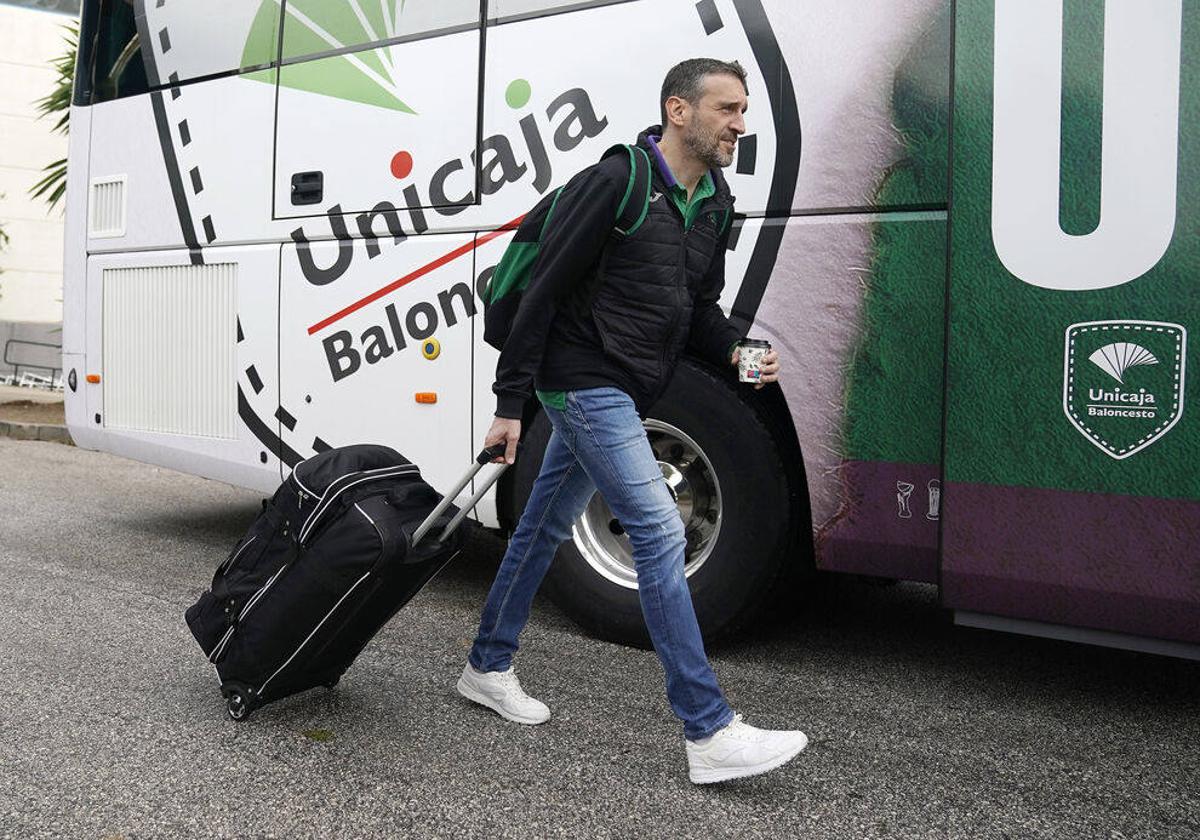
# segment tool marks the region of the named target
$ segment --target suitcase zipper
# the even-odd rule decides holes
[[[209,655],[209,661],[215,664],[216,660],[223,652],[234,632],[251,609],[261,598],[282,573],[288,568],[290,564],[286,564],[279,569],[249,600],[235,618],[233,623],[227,630]]]
[[[415,465],[404,465],[383,469],[349,474],[340,478],[331,484],[302,528],[298,536],[299,543],[303,546],[324,515],[328,512],[335,500],[343,493],[356,486],[368,482],[407,475],[419,474],[419,468]],[[359,476],[355,480],[349,481],[339,488],[337,484],[355,476]]]
[[[335,604],[297,648],[283,663],[254,693],[260,696],[272,680],[290,664],[330,617],[362,582],[372,575],[379,564],[377,562],[371,569],[360,577]],[[374,528],[380,540],[380,555],[384,554],[385,542],[384,537],[375,521],[363,510],[359,504],[355,503],[354,507]]]
[[[297,474],[297,470],[300,465],[297,465],[297,469],[293,469],[291,477],[302,492],[302,495],[306,494],[315,498],[317,495],[307,488],[300,480]]]
[[[303,462],[294,469],[290,476],[293,480],[302,494],[316,500],[320,503],[330,491],[340,482],[351,476],[376,474],[387,470],[402,469],[410,469],[419,471],[419,467],[414,464],[405,464],[362,471],[356,471],[344,474],[328,483],[325,493],[319,494],[305,486],[299,477],[298,471]]]
[[[278,578],[290,565],[290,563],[281,567],[251,598],[246,604],[236,618],[236,622],[240,623],[249,612],[259,601]]]
[[[328,485],[325,493],[321,494],[320,501],[324,502],[331,493],[334,497],[342,492],[345,488],[338,487],[339,482],[358,476],[370,479],[383,478],[398,474],[419,473],[419,466],[410,463],[354,472],[345,474],[332,482]],[[352,483],[358,484],[358,480]]]
[[[208,655],[208,660],[215,664],[216,660],[223,651],[235,629],[236,625],[231,625],[212,650]]]
[[[237,550],[223,566],[221,570],[221,574],[227,574],[236,562],[238,558],[242,555],[252,542],[253,543],[257,538],[257,535],[252,537]]]

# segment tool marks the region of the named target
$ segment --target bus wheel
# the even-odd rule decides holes
[[[685,570],[702,633],[708,642],[751,622],[795,558],[789,556],[789,487],[783,464],[783,452],[753,394],[695,364],[681,363],[668,390],[644,422],[648,437],[685,525]],[[566,614],[594,635],[620,643],[648,647],[650,643],[640,606],[629,538],[598,492],[574,524],[572,538],[562,544],[546,578],[546,593]],[[540,412],[526,434],[524,458],[517,461],[514,492],[518,512],[525,507],[552,429],[547,418]]]

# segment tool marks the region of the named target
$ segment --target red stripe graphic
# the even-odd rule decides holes
[[[308,334],[312,335],[343,318],[465,254],[469,253],[507,231],[514,230],[524,218],[523,214],[491,232],[484,234],[438,258],[340,310],[308,328]]]

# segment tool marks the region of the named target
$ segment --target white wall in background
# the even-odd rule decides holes
[[[52,132],[53,119],[37,120],[34,102],[49,92],[56,78],[51,62],[64,51],[62,27],[72,19],[67,16],[0,4],[0,195],[0,224],[10,236],[9,245],[0,254],[0,322],[54,323],[62,320],[63,219],[60,208],[50,213],[44,201],[30,197],[27,190],[40,179],[42,166],[67,155],[67,138]]]

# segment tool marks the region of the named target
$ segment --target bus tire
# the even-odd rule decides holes
[[[680,364],[668,390],[647,415],[647,433],[669,480],[684,475],[680,505],[690,543],[685,568],[701,631],[707,643],[744,627],[760,614],[780,582],[789,579],[788,569],[796,563],[788,477],[782,466],[787,449],[774,437],[764,401],[756,400],[752,387],[687,359]],[[650,646],[637,592],[628,543],[615,520],[598,494],[576,522],[573,536],[560,546],[545,580],[545,592],[558,607],[591,634],[610,641],[641,647]],[[513,500],[518,517],[531,493],[552,430],[548,418],[540,411],[525,433],[525,449],[514,470]]]

